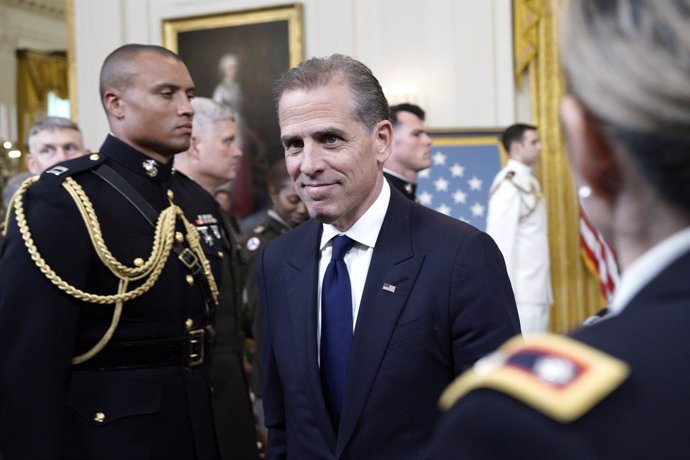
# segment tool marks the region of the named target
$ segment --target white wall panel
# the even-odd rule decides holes
[[[351,55],[369,65],[386,89],[394,89],[394,99],[409,98],[423,106],[428,114],[427,124],[432,128],[494,127],[506,125],[515,121],[515,93],[512,74],[511,1],[507,0],[304,0],[305,57],[329,55],[336,52]],[[79,119],[85,133],[87,145],[97,148],[108,129],[97,94],[99,68],[104,57],[116,47],[127,42],[162,43],[161,24],[164,19],[242,10],[277,5],[276,0],[75,0],[76,45]]]

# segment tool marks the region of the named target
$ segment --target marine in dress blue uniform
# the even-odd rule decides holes
[[[218,220],[214,199],[193,181],[173,173],[171,158],[176,149],[189,143],[188,123],[193,113],[189,100],[194,86],[181,60],[166,49],[142,45],[125,45],[108,57],[121,60],[101,82],[113,134],[107,137],[99,153],[61,163],[44,172],[37,182],[27,182],[16,197],[0,261],[0,448],[4,459],[216,459],[218,455],[210,401],[209,373],[213,312],[219,298],[216,280],[220,272],[221,235],[213,225]],[[116,85],[125,70],[134,72],[124,89]],[[142,133],[140,126],[146,116],[153,116]]]
[[[2,366],[2,418],[13,422],[2,424],[3,453],[8,458],[54,458],[58,452],[69,458],[214,458],[215,440],[209,401],[210,395],[206,360],[190,354],[201,353],[210,340],[213,301],[207,281],[201,270],[201,261],[187,267],[173,251],[162,256],[166,259],[157,281],[139,297],[124,302],[118,324],[104,350],[80,364],[72,364],[74,356],[90,350],[108,331],[115,306],[83,300],[48,279],[28,252],[16,220],[12,218],[0,261],[0,326]],[[181,207],[190,221],[197,216],[217,216],[213,199],[191,180],[172,174],[171,167],[147,160],[138,152],[110,135],[99,153],[73,160],[50,169],[22,196],[26,220],[39,254],[61,279],[82,291],[105,295],[118,293],[118,280],[100,261],[84,221],[63,183],[71,178],[91,200],[105,244],[114,258],[130,268],[141,267],[150,259],[155,229],[124,196],[92,171],[103,163],[109,166],[143,196],[159,214],[174,203]],[[213,230],[201,239],[200,245],[215,277],[220,267],[220,238]],[[189,230],[177,220],[174,230],[175,244],[188,249]],[[131,283],[129,291],[143,286],[142,279]],[[193,336],[202,341],[192,348]],[[193,436],[187,427],[194,426]]]

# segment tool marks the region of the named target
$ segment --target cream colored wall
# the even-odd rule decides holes
[[[304,14],[305,57],[329,55],[336,52],[350,55],[370,66],[385,88],[416,87],[416,93],[412,97],[427,110],[429,128],[456,128],[505,126],[515,121],[515,92],[512,74],[511,0],[303,0]],[[100,65],[107,54],[119,45],[130,42],[162,44],[161,24],[164,19],[247,9],[277,5],[276,0],[74,0],[75,14],[75,44],[78,114],[87,145],[93,149],[98,148],[107,130],[107,124],[98,98],[98,74]],[[403,96],[389,93],[394,102]]]
[[[37,14],[28,9],[15,7],[7,4],[0,3],[0,138],[8,137],[13,141],[24,141],[16,139],[16,116],[9,116],[16,111],[16,74],[17,70],[16,49],[30,49],[50,51],[67,49],[67,32],[64,19]]]

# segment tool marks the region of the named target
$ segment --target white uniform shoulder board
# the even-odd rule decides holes
[[[582,416],[623,383],[630,373],[626,363],[603,352],[568,337],[549,334],[545,334],[524,339],[520,336],[513,338],[493,354],[477,362],[473,369],[460,376],[446,389],[441,398],[440,405],[443,410],[448,410],[465,395],[475,389],[488,388],[510,395],[546,415],[560,422],[570,422]]]

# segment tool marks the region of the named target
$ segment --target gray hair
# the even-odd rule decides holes
[[[67,118],[55,116],[49,116],[44,118],[37,120],[32,126],[27,137],[27,145],[31,152],[31,142],[32,138],[41,132],[57,130],[70,129],[74,130],[81,134],[81,130],[77,124],[71,120]]]
[[[211,99],[202,97],[194,97],[191,102],[195,112],[193,119],[194,125],[200,124],[205,126],[216,122],[230,119],[234,121],[233,114],[229,107],[226,106]]]
[[[639,0],[571,0],[562,17],[561,40],[561,54],[569,91],[580,100],[601,126],[603,134],[625,148],[642,173],[667,201],[690,212],[690,77],[690,0],[643,1]]]
[[[289,70],[278,80],[274,88],[274,96],[277,106],[281,97],[285,92],[297,90],[312,90],[326,85],[341,76],[348,83],[352,93],[353,102],[351,116],[370,131],[381,120],[390,120],[390,113],[388,104],[380,84],[369,68],[362,63],[350,57],[338,54],[322,58],[312,58]]]

